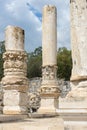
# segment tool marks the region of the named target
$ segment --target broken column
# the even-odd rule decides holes
[[[48,5],[43,8],[43,12],[42,29],[42,57],[43,61],[42,66],[42,83],[40,91],[41,99],[41,105],[38,111],[43,113],[48,112],[56,112],[56,110],[58,107],[58,102],[59,92],[60,92],[58,87],[57,80],[57,74],[56,76],[57,72],[57,11],[55,6]]]
[[[20,29],[22,28],[12,26],[8,26],[5,31],[5,47],[6,51],[3,55],[4,65],[4,77],[2,78],[3,92],[4,92],[3,99],[4,108],[3,109],[3,114],[27,114],[27,98],[28,83],[28,79],[26,78],[27,72],[27,55],[25,51],[24,50],[24,30]]]

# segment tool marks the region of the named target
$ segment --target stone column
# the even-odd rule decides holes
[[[75,81],[76,79],[76,81],[80,80],[78,81],[83,80],[87,80],[87,42],[86,44],[87,40],[87,10],[86,5],[87,7],[87,1],[85,0],[83,0],[83,2],[77,0],[73,0],[73,1],[71,0],[71,39],[72,54],[73,68],[72,70],[71,81]]]
[[[60,92],[58,87],[57,80],[57,75],[56,77],[57,69],[57,18],[56,20],[57,14],[56,7],[54,6],[48,5],[43,8],[43,13],[42,30],[42,57],[43,61],[42,66],[42,82],[40,94],[41,94],[41,105],[39,109],[39,112],[45,113],[48,112],[56,112],[56,110],[58,107],[58,102],[59,92]]]
[[[27,55],[25,51],[24,50],[24,30],[20,29],[22,28],[12,26],[8,26],[5,31],[5,45],[6,51],[3,56],[4,64],[4,77],[2,79],[3,88],[4,92],[3,99],[4,100],[3,103],[4,103],[3,114],[27,114],[27,97],[28,83],[28,79],[26,78],[27,72]]]
[[[74,98],[81,99],[76,103],[77,105],[73,107],[77,108],[77,107],[81,109],[82,109],[86,108],[87,110],[87,102],[86,104],[87,100],[87,1],[85,0],[81,1],[75,0],[71,0],[71,39],[72,55],[73,66],[71,78],[72,95]]]
[[[81,113],[87,113],[87,2],[86,0],[80,1],[82,0],[71,0],[70,6],[71,10],[71,41],[72,55],[72,59],[73,65],[71,79],[71,90],[67,95],[65,99],[60,99],[59,102],[60,100],[59,106],[62,110],[62,112],[75,113],[75,116],[78,112],[81,116]],[[65,107],[65,111],[64,109]]]

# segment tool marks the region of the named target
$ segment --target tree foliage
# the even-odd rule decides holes
[[[64,47],[63,48],[59,48],[57,56],[57,64],[58,68],[57,73],[58,78],[62,78],[66,80],[69,80],[71,75],[72,63],[71,55],[71,51],[70,50],[66,50],[68,49]]]
[[[4,41],[1,41],[0,44],[0,81],[2,79],[4,71],[3,73],[3,53],[5,52],[5,48]]]
[[[35,49],[34,52],[28,54],[28,70],[27,74],[28,78],[39,77],[41,77],[41,72],[42,58],[42,47],[39,47]]]

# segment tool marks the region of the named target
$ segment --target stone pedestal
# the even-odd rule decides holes
[[[43,31],[42,38],[42,57],[43,61],[42,68],[42,83],[40,91],[41,99],[41,105],[38,111],[38,112],[45,113],[54,112],[55,114],[57,107],[58,109],[58,99],[60,91],[59,90],[57,82],[57,75],[56,77],[57,69],[57,65],[56,67],[57,63],[57,29],[56,29],[57,27],[56,22],[57,24],[56,17],[57,17],[56,12],[57,14],[56,7],[54,6],[48,5],[43,8],[43,15],[42,28],[43,26],[42,33]]]
[[[27,55],[25,51],[24,50],[24,32],[21,28],[17,27],[9,26],[6,28],[5,35],[5,45],[6,51],[3,55],[4,65],[4,77],[2,78],[3,92],[4,92],[3,99],[4,108],[3,109],[3,114],[27,114],[27,103],[28,95],[27,97],[28,83],[28,79],[26,78],[27,70]]]

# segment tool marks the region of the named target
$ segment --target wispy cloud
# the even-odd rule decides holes
[[[41,22],[42,20],[42,13],[40,12],[31,5],[28,3],[25,4],[28,6],[29,10],[33,12],[35,15],[35,17],[36,15]]]

